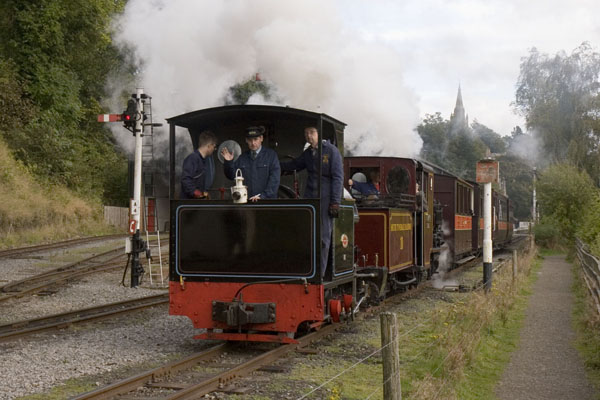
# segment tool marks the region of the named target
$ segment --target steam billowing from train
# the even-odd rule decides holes
[[[174,0],[129,0],[123,15],[115,24],[117,44],[134,48],[139,71],[137,84],[153,97],[154,122],[163,122],[164,118],[199,109],[221,105],[229,87],[246,80],[258,72],[277,89],[276,97],[282,100],[282,105],[326,113],[347,123],[346,147],[356,155],[393,155],[410,157],[418,154],[422,141],[414,129],[419,121],[416,94],[404,84],[402,76],[403,64],[411,61],[401,59],[399,54],[383,44],[362,39],[358,31],[344,24],[340,3],[311,0],[292,2],[269,0],[242,1]],[[124,107],[113,102],[111,110]]]

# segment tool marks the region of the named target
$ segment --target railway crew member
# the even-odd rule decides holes
[[[322,140],[321,175],[321,274],[325,276],[331,242],[333,219],[338,216],[343,189],[343,164],[341,155],[337,148],[328,141]],[[304,131],[305,138],[310,146],[296,159],[282,163],[282,171],[299,171],[305,169],[309,172],[304,194],[304,198],[314,198],[318,196],[318,153],[319,133],[315,127],[307,127]]]
[[[212,155],[216,148],[217,142],[216,136],[210,131],[203,131],[198,138],[198,148],[191,154],[186,157],[183,163],[183,168],[181,182],[181,199],[205,199],[209,198],[207,190],[211,187],[214,180],[214,173],[215,169]]]
[[[264,131],[264,127],[248,127],[246,134],[246,142],[248,146],[248,150],[241,154],[237,160],[233,161],[233,154],[225,147],[220,151],[224,159],[224,172],[228,179],[234,179],[237,169],[241,169],[244,182],[248,188],[248,193],[249,199],[253,202],[263,199],[270,199],[277,198],[281,172],[279,161],[276,152],[273,150],[262,146]]]
[[[359,192],[363,195],[368,196],[380,196],[380,175],[378,170],[372,170],[369,175],[370,177],[370,182],[361,182],[355,181],[351,179],[348,180],[348,185]]]

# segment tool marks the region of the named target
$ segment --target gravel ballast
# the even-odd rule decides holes
[[[64,330],[40,334],[0,344],[0,399],[11,399],[29,394],[43,393],[71,378],[96,375],[101,376],[124,367],[163,362],[169,358],[198,351],[210,345],[193,339],[198,332],[187,317],[168,316],[168,307],[164,305],[150,309],[88,324],[74,326]],[[117,271],[90,275],[79,281],[58,287],[54,294],[42,296],[28,296],[18,299],[12,299],[1,304],[0,325],[7,323],[124,300],[153,295],[166,292],[166,288],[149,287],[147,282],[137,289],[121,286],[123,269]],[[0,259],[0,269],[5,283],[43,272],[105,250],[106,246],[99,250],[96,244],[80,246],[73,250],[37,254],[33,257],[20,259]],[[116,248],[116,242],[107,243]],[[109,382],[98,382],[103,385]]]

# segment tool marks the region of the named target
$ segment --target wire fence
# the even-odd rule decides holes
[[[592,254],[586,244],[578,238],[576,238],[576,249],[578,258],[582,267],[584,280],[589,291],[595,303],[597,311],[600,315],[600,260]]]
[[[433,340],[416,354],[409,357],[403,356],[401,362],[404,367],[399,369],[397,373],[388,377],[386,382],[379,382],[373,385],[373,389],[364,399],[380,398],[383,394],[383,389],[387,381],[397,378],[406,373],[412,362],[430,357],[437,352],[434,348],[438,347],[445,354],[428,375],[413,383],[411,398],[424,398],[441,399],[445,389],[451,380],[447,373],[441,372],[442,369],[451,369],[457,355],[478,343],[481,336],[481,332],[489,322],[489,316],[481,315],[477,320],[465,321],[474,316],[465,314],[459,315],[452,321],[454,325],[470,324],[469,330],[471,334],[466,334],[458,339],[447,349],[438,338]],[[385,346],[381,346],[347,367],[340,370],[331,377],[325,380],[301,396],[297,400],[312,398],[319,392],[361,364],[371,362],[372,358],[380,356],[386,347],[396,343],[406,346],[413,336],[423,335],[429,328],[426,324],[416,323],[415,325],[407,329],[403,333],[399,334]],[[499,274],[512,260],[506,259],[496,265],[493,271],[494,275]],[[528,255],[531,251],[533,243],[529,242],[520,255]],[[485,285],[482,281],[472,289],[479,294]],[[322,391],[319,398],[336,399],[335,395],[324,397]],[[432,380],[437,380],[437,385],[432,385]],[[486,297],[481,293],[482,298]],[[596,278],[596,283],[600,282]]]

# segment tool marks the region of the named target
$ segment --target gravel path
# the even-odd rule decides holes
[[[571,323],[571,314],[574,300],[570,289],[572,282],[571,267],[562,256],[545,257],[539,278],[535,284],[527,311],[518,349],[513,354],[501,381],[496,388],[496,393],[499,399],[518,400],[522,399],[541,400],[553,399],[572,400],[594,399],[594,390],[586,378],[583,363],[573,345],[575,335]]]

